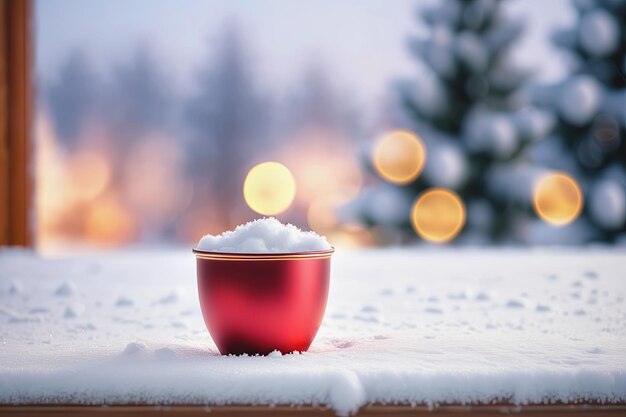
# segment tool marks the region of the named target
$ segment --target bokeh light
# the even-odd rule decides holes
[[[535,211],[540,218],[546,222],[558,226],[564,226],[574,221],[580,214],[582,209],[583,201],[582,193],[578,184],[572,177],[564,173],[558,172],[552,172],[541,177],[534,188],[533,205]]]
[[[464,203],[456,193],[450,190],[442,188],[434,188],[428,190],[421,194],[412,207],[411,216],[411,221],[414,229],[420,237],[431,242],[444,243],[454,239],[460,232],[465,224],[466,216],[466,211]]]
[[[244,182],[243,189],[244,198],[249,207],[256,212],[263,215],[276,215],[286,210],[294,200],[296,188],[294,177],[286,166],[277,162],[264,162],[253,167],[248,173]]]
[[[384,179],[395,184],[406,184],[411,182],[417,178],[421,172],[424,166],[426,157],[426,150],[420,138],[411,132],[400,130],[396,130],[387,134],[376,144],[373,154],[373,165],[378,174]]]

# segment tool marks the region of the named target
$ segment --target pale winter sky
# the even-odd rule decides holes
[[[411,35],[426,36],[426,29],[416,17],[416,8],[434,1],[398,0],[345,0],[341,1],[243,0],[202,1],[196,0],[39,0],[36,4],[37,45],[36,50],[37,74],[45,80],[53,76],[68,54],[76,48],[83,48],[98,69],[105,71],[127,59],[139,44],[148,45],[165,66],[181,88],[191,88],[197,66],[213,50],[211,46],[228,24],[235,24],[243,33],[262,87],[284,94],[299,81],[304,68],[313,63],[321,63],[341,91],[352,94],[357,101],[375,100],[383,95],[391,80],[412,75],[415,65],[406,48],[406,39]],[[527,30],[515,59],[536,69],[542,80],[557,80],[564,72],[561,55],[545,41],[552,28],[566,26],[574,21],[574,11],[567,0],[511,0],[510,9],[515,15],[527,18]]]

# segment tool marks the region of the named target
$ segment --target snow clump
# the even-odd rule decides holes
[[[206,235],[198,242],[197,249],[201,251],[228,253],[292,253],[330,250],[331,247],[325,238],[311,231],[303,231],[291,224],[284,224],[272,217],[252,221],[236,227],[235,231],[228,231],[216,236]]]

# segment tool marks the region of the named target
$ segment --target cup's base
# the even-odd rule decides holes
[[[218,347],[220,354],[225,355],[261,355],[265,356],[274,351],[278,351],[284,354],[295,352],[303,352],[307,351],[311,343],[303,343],[295,345],[285,346],[261,346],[255,343],[251,343],[245,340],[237,338],[230,338],[232,339],[222,341]]]

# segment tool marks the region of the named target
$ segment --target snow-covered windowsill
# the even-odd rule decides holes
[[[196,290],[195,259],[189,251],[139,251],[45,260],[28,251],[0,250],[0,404],[242,404],[327,405],[340,414],[352,413],[368,403],[399,404],[451,404],[504,402],[518,404],[558,402],[623,403],[626,399],[626,293],[626,251],[605,249],[463,250],[404,249],[400,250],[339,251],[334,255],[329,301],[324,322],[308,353],[260,357],[220,357],[202,321]]]

